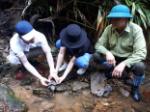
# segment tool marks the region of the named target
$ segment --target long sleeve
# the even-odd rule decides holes
[[[147,54],[146,44],[142,29],[141,28],[137,28],[139,29],[135,31],[133,35],[134,36],[134,40],[133,51],[132,55],[131,55],[124,61],[128,67],[129,67],[135,63],[136,63],[145,59]]]
[[[106,27],[106,29],[104,31],[102,35],[98,40],[95,46],[95,48],[96,52],[104,54],[107,54],[105,53],[109,50],[107,49],[108,47],[108,37],[110,26]]]

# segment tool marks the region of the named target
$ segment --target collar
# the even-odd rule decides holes
[[[128,32],[129,34],[131,30],[129,23],[128,23],[124,31]]]
[[[128,23],[123,32],[125,32],[130,33],[131,29],[130,27],[130,23]],[[116,32],[117,31],[113,28],[112,27],[112,32]],[[112,26],[112,25],[111,24],[111,26]]]

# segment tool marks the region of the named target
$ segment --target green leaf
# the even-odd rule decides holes
[[[129,0],[125,0],[125,3],[129,6],[133,5],[131,4],[133,3]]]
[[[142,23],[145,28],[146,30],[147,28],[147,26],[145,18],[142,18],[144,17],[140,15]]]
[[[135,12],[136,8],[135,3],[133,1],[132,6],[131,12],[133,16],[135,16]],[[130,20],[133,21],[133,18]]]

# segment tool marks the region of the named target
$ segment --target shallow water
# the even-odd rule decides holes
[[[29,109],[29,111],[27,112],[150,112],[150,102],[145,102],[143,101],[139,103],[134,102],[131,98],[132,97],[125,97],[121,95],[118,91],[114,89],[114,90],[108,98],[101,98],[91,95],[89,89],[82,90],[77,92],[68,91],[59,93],[55,93],[54,96],[49,97],[45,97],[37,96],[32,94],[32,89],[30,89],[36,86],[33,83],[32,86],[21,86],[19,85],[19,81],[14,80],[12,83],[16,82],[14,83],[16,84],[11,84],[11,82],[10,82],[10,86],[14,91],[17,97],[18,97],[26,103]]]

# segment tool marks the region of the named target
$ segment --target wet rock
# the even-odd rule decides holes
[[[5,61],[1,62],[2,60],[1,61],[2,58],[5,59],[2,57],[0,56],[1,59],[0,59],[0,78],[2,78],[6,76],[6,73],[7,75],[10,71],[11,73],[11,65],[9,64],[1,64],[1,63],[5,63],[3,62]]]
[[[106,85],[104,88],[104,92],[103,95],[104,97],[108,97],[112,91],[112,87],[110,85]]]
[[[33,94],[41,97],[48,98],[52,97],[53,96],[53,92],[51,92],[46,88],[34,88],[32,92]]]
[[[88,88],[89,86],[89,84],[85,82],[75,81],[74,81],[71,86],[72,86],[72,90],[75,91],[77,91]]]
[[[71,91],[78,91],[82,89],[88,88],[89,86],[89,84],[85,82],[75,81],[72,82],[72,81],[58,85],[56,85],[55,90],[57,92]]]
[[[55,91],[60,92],[62,92],[71,90],[71,86],[66,83],[59,85],[57,85]]]
[[[103,96],[103,95],[105,91],[104,86],[105,88],[105,82],[106,78],[104,73],[101,73],[97,72],[92,74],[91,75],[91,93],[97,96]]]
[[[2,112],[6,111],[9,112],[7,111],[12,112],[27,112],[27,108],[26,104],[21,101],[17,98],[15,96],[14,92],[7,86],[3,84],[0,84],[0,106],[1,110],[4,110]]]
[[[30,85],[35,81],[31,78],[27,78],[27,79],[22,80],[20,84],[22,86]]]
[[[123,88],[119,88],[119,92],[125,97],[129,97],[130,93],[129,91]]]

